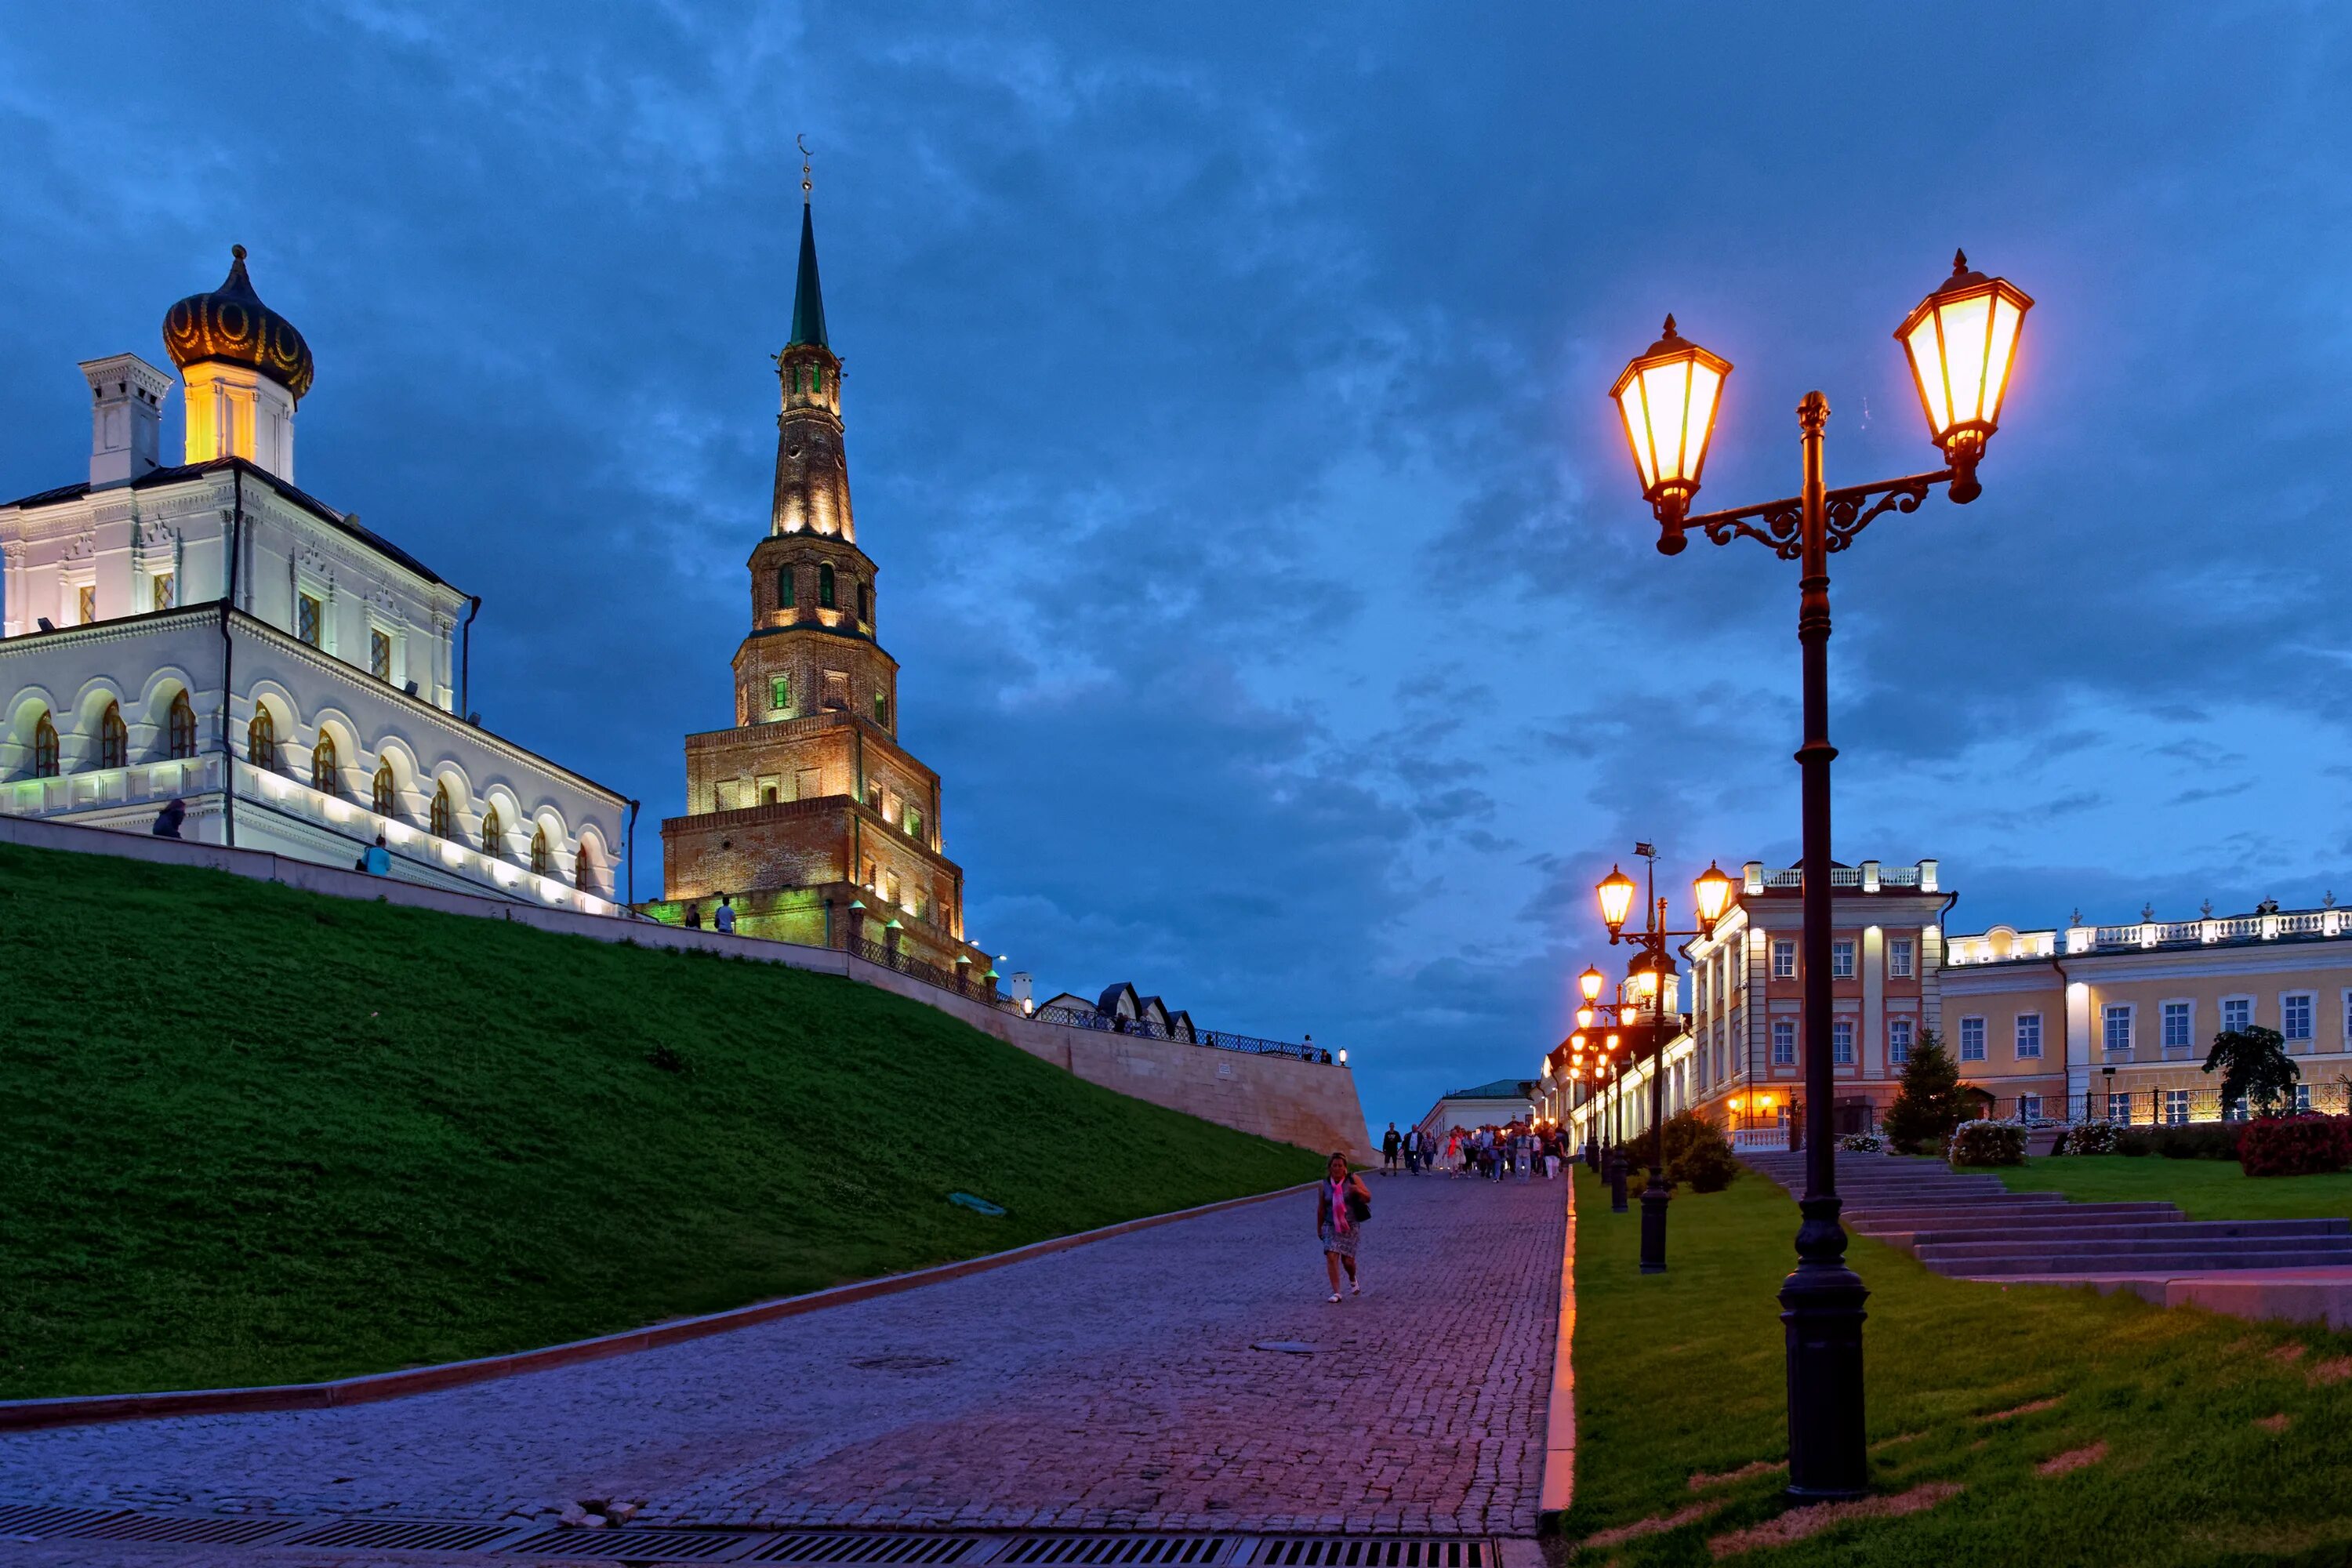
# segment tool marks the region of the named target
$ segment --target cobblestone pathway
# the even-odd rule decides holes
[[[1096,1528],[1391,1530],[1534,1533],[1565,1221],[1560,1185],[1377,1178],[1362,1256],[1368,1293],[1338,1308],[1327,1304],[1307,1195],[1286,1197],[1103,1241],[962,1279],[656,1351],[467,1388],[342,1410],[184,1418],[0,1436],[0,1501],[89,1503],[190,1511],[496,1520],[591,1499],[645,1500],[642,1522]],[[1311,1342],[1313,1355],[1252,1349],[1265,1339]]]

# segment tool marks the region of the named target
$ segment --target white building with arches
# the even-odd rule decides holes
[[[313,380],[313,358],[299,333],[257,298],[239,247],[225,284],[173,306],[163,333],[187,398],[184,460],[159,463],[161,416],[175,378],[128,353],[82,364],[94,400],[90,479],[0,506],[0,812],[145,833],[173,799],[186,807],[181,836],[350,867],[381,835],[398,879],[598,913],[621,913],[633,802],[482,728],[466,716],[464,632],[479,603],[374,532],[293,485],[295,410]]]

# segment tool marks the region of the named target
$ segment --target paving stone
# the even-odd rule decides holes
[[[1287,1197],[1135,1233],[954,1281],[637,1354],[351,1409],[189,1417],[0,1436],[0,1500],[278,1514],[501,1520],[596,1498],[647,1499],[637,1523],[1261,1530],[1370,1528],[1531,1535],[1536,1525],[1565,1222],[1559,1184],[1378,1177],[1362,1247],[1366,1296],[1328,1306],[1309,1197]],[[1307,1341],[1315,1354],[1269,1354],[1253,1342]]]

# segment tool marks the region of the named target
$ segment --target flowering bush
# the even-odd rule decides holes
[[[2026,1129],[2016,1121],[1979,1120],[1961,1123],[1953,1132],[1947,1152],[1949,1163],[1955,1167],[2021,1164],[2024,1158]]]
[[[2105,1121],[2088,1121],[2073,1127],[2067,1133],[2058,1152],[2071,1155],[2110,1154],[2116,1151],[2116,1129],[2114,1123]]]
[[[1885,1152],[1885,1144],[1880,1137],[1870,1133],[1848,1134],[1841,1140],[1840,1148],[1844,1152],[1861,1153],[1880,1153]]]
[[[2237,1148],[2242,1170],[2250,1176],[2280,1176],[2339,1172],[2352,1165],[2352,1117],[2300,1114],[2260,1119],[2245,1125]]]

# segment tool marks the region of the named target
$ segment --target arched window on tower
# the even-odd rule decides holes
[[[542,825],[534,829],[530,850],[530,866],[532,872],[541,876],[548,875],[550,866],[550,854],[546,832]]]
[[[196,754],[196,720],[187,692],[184,689],[175,695],[169,710],[167,722],[169,757],[175,760],[192,758]]]
[[[835,577],[835,568],[829,563],[820,565],[818,578],[819,604],[823,608],[835,608],[836,602]]]
[[[428,826],[431,833],[444,838],[452,837],[454,814],[446,782],[438,784],[429,807]]]
[[[127,728],[122,718],[119,701],[110,701],[100,719],[100,766],[104,769],[126,766],[128,760],[128,740]]]
[[[872,618],[871,585],[860,582],[857,591],[858,617],[861,622],[870,622]]]
[[[574,884],[582,891],[593,893],[601,891],[601,884],[596,876],[594,860],[586,843],[583,842],[577,850],[574,865]]]
[[[274,773],[278,769],[278,744],[273,720],[267,707],[257,708],[248,726],[248,760],[257,768]]]
[[[499,812],[494,806],[486,806],[482,825],[482,850],[485,855],[494,859],[503,859],[504,834]]]
[[[33,776],[39,778],[57,777],[59,773],[59,744],[58,733],[49,713],[45,709],[36,721],[33,735]]]
[[[819,363],[813,363],[810,368],[811,374],[811,390],[814,394],[822,395],[824,391],[823,366]]]
[[[789,564],[778,569],[776,574],[776,604],[779,610],[788,610],[796,606],[796,590],[794,568]]]
[[[396,781],[392,765],[388,760],[381,762],[373,776],[372,794],[372,808],[377,815],[387,817],[394,816],[396,793]]]
[[[321,793],[340,796],[341,792],[340,769],[336,748],[331,735],[322,729],[319,734],[311,754],[311,786]]]
[[[887,730],[889,725],[889,700],[887,694],[877,691],[874,696],[874,716],[876,723]]]

